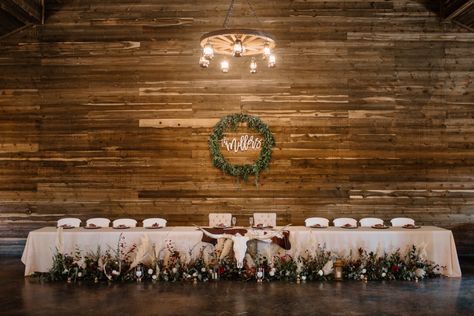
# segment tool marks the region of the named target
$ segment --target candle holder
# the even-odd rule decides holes
[[[259,283],[263,282],[264,274],[264,269],[262,267],[258,267],[260,268],[257,268],[256,275],[257,282]]]
[[[143,267],[141,264],[137,266],[135,270],[135,274],[137,279],[137,282],[141,282],[142,281],[143,273]]]
[[[334,266],[334,274],[335,280],[340,281],[344,280],[343,279],[343,263],[341,259],[336,259]]]

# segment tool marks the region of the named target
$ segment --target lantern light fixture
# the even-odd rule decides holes
[[[272,68],[276,66],[276,58],[274,54],[270,54],[272,55],[269,55],[268,60],[268,67]]]
[[[254,57],[252,57],[250,64],[250,72],[251,74],[255,74],[257,71],[257,63]]]
[[[220,66],[221,66],[221,70],[223,73],[227,73],[229,70],[230,66],[228,61],[224,59],[223,61],[222,59]]]

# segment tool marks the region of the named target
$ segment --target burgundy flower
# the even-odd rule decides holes
[[[225,270],[224,267],[219,267],[218,273],[221,274],[223,274]]]
[[[399,269],[398,265],[392,265],[391,269],[392,273],[397,273]]]

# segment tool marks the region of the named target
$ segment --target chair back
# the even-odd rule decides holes
[[[363,227],[370,227],[376,225],[383,225],[384,223],[384,221],[382,219],[378,218],[369,217],[367,218],[363,218],[359,220],[360,226]]]
[[[209,225],[210,227],[221,226],[225,226],[230,227],[232,224],[232,214],[230,213],[209,213]]]
[[[399,218],[394,218],[390,221],[392,226],[395,227],[400,227],[406,225],[415,225],[415,220],[411,218],[401,217],[397,217]]]
[[[167,222],[168,221],[162,218],[146,218],[148,219],[144,219],[142,223],[143,223],[143,227],[151,227],[155,224],[159,225],[161,227],[166,227]]]
[[[104,218],[91,218],[86,221],[86,226],[88,226],[92,224],[98,227],[109,227],[110,223],[110,219]]]
[[[357,226],[357,220],[356,220],[352,218],[337,218],[333,220],[333,224],[335,227],[339,227],[343,226],[347,224],[349,224],[352,226]]]
[[[329,225],[329,220],[325,218],[319,217],[312,217],[305,219],[305,226],[307,227],[312,226],[318,224],[323,227],[328,227]]]
[[[271,226],[275,227],[276,225],[276,213],[254,213],[253,215],[254,221],[254,225],[256,226],[261,224],[263,226]]]
[[[137,221],[133,219],[127,218],[120,218],[122,219],[117,219],[113,221],[113,227],[118,227],[116,226],[124,225],[130,227],[136,227]]]
[[[57,227],[63,226],[66,225],[74,227],[80,227],[81,221],[79,218],[62,218],[57,221]]]

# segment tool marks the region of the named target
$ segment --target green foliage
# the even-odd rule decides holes
[[[206,255],[202,251],[197,258],[189,260],[185,259],[169,244],[166,259],[159,259],[155,252],[154,258],[145,262],[140,262],[138,266],[130,269],[137,247],[133,245],[129,248],[125,245],[121,235],[117,249],[107,250],[103,254],[99,248],[96,252],[84,255],[77,249],[71,254],[64,254],[58,253],[54,256],[51,270],[47,273],[37,273],[36,276],[47,281],[62,281],[75,282],[79,281],[98,282],[104,281],[113,282],[132,282],[138,280],[137,269],[141,271],[140,281],[163,282],[206,282],[218,279],[238,281],[245,281],[256,280],[256,273],[258,269],[264,270],[264,281],[325,281],[333,279],[333,264],[337,256],[321,247],[312,252],[307,251],[304,256],[294,258],[288,255],[276,256],[271,261],[261,255],[253,262],[244,261],[244,269],[239,269],[233,257],[229,256],[220,261],[216,252]],[[342,258],[344,279],[361,280],[365,281],[376,280],[399,280],[416,281],[426,278],[439,276],[439,266],[425,258],[423,251],[412,245],[403,256],[399,250],[393,253],[379,256],[375,253],[360,249],[357,254]]]
[[[423,252],[412,245],[404,257],[398,250],[391,254],[384,254],[380,256],[373,252],[368,252],[363,249],[359,249],[357,258],[350,256],[344,260],[343,270],[344,278],[349,279],[370,281],[371,280],[397,280],[416,281],[428,277],[432,277],[439,276],[439,266],[431,261],[427,260],[422,253]]]
[[[257,117],[245,114],[232,114],[224,117],[216,124],[208,140],[211,159],[214,166],[220,169],[226,174],[247,180],[250,175],[255,175],[255,181],[258,186],[258,181],[259,175],[263,170],[267,168],[270,162],[271,158],[272,149],[275,143],[273,136],[267,125]],[[220,150],[220,143],[224,135],[225,130],[235,131],[240,123],[247,123],[247,127],[261,134],[262,138],[262,145],[260,153],[257,159],[253,164],[235,165],[230,164],[224,157]]]
[[[329,250],[328,252],[325,248],[319,247],[315,253],[310,253],[308,250],[305,257],[299,257],[298,260],[300,262],[301,270],[301,276],[305,276],[308,281],[317,280],[322,281],[331,280],[333,276],[332,270],[331,268],[331,273],[327,273],[323,269],[328,262],[334,260],[333,256]]]
[[[277,280],[292,281],[296,281],[298,276],[297,269],[297,262],[289,255],[282,256],[274,256],[274,264],[273,268],[275,273],[274,275],[270,275],[271,279]]]

